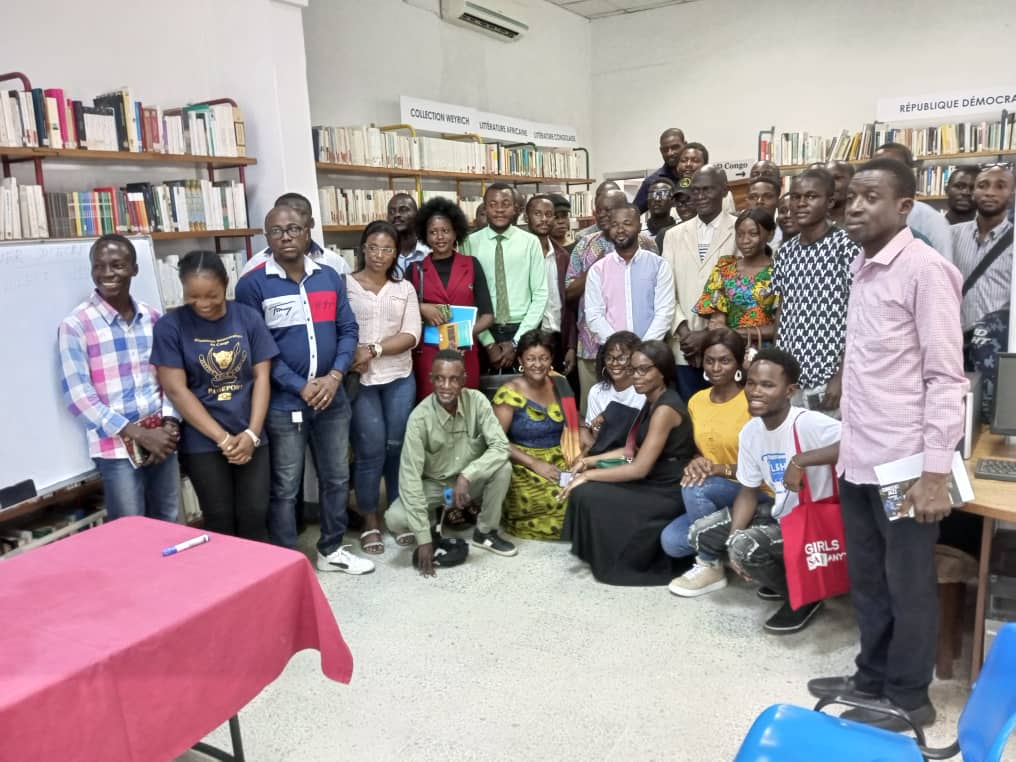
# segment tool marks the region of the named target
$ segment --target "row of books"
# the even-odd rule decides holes
[[[79,192],[55,192],[46,194],[46,207],[51,235],[57,237],[93,236],[108,233],[141,233],[239,229],[248,227],[244,186],[236,181],[213,182],[202,179],[168,181],[159,185],[146,182],[129,183],[122,188],[107,186]]]
[[[0,180],[0,240],[12,240],[30,238],[49,238],[49,229],[42,186],[19,184],[15,177]]]
[[[1016,150],[1016,114],[1008,114],[1006,120],[957,123],[915,128],[896,128],[884,123],[867,123],[858,131],[843,130],[837,137],[828,139],[805,132],[763,133],[758,148],[760,157],[782,165],[804,164],[834,160],[859,161],[870,159],[878,146],[888,142],[896,142],[907,146],[916,158],[927,158],[944,155],[980,152]]]
[[[143,104],[133,98],[129,89],[125,88],[96,96],[89,107],[84,101],[68,98],[61,88],[0,91],[0,146],[166,153],[235,157],[246,155],[244,123],[240,109],[229,104],[193,105],[167,110]]]
[[[487,144],[471,141],[404,135],[370,126],[333,127],[317,126],[312,129],[314,155],[317,161],[342,165],[385,167],[395,169],[444,171],[488,175],[538,176],[550,179],[582,178],[585,167],[578,155],[568,149],[540,149],[529,146],[506,148],[494,143]]]
[[[184,303],[182,287],[179,278],[179,255],[156,256],[157,274],[165,308],[179,307]],[[247,262],[247,256],[245,251],[219,252],[219,254],[228,275],[228,281],[226,299],[233,299],[235,286]]]
[[[933,165],[921,169],[917,174],[917,194],[925,196],[940,196],[945,194],[946,186],[952,173],[957,169],[957,165]]]

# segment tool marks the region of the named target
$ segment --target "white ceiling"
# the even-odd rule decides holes
[[[597,19],[638,12],[695,1],[696,0],[547,0],[551,3],[571,12],[588,19]]]

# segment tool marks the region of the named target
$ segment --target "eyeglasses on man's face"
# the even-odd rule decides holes
[[[270,239],[281,239],[283,235],[287,235],[291,238],[295,238],[304,234],[307,229],[301,225],[291,224],[283,228],[278,226],[270,228],[265,231],[266,237]]]

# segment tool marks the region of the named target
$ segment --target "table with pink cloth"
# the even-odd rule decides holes
[[[137,517],[120,519],[0,563],[0,759],[37,762],[86,760],[150,762],[175,758],[232,716],[281,673],[293,654],[308,647],[320,650],[322,673],[335,681],[349,683],[353,660],[308,560],[299,553],[273,546],[211,533],[211,541],[164,558],[161,550],[203,533],[199,529]]]

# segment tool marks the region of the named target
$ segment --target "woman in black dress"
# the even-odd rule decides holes
[[[668,523],[684,512],[680,484],[685,466],[695,454],[690,417],[674,387],[675,359],[666,343],[654,340],[641,343],[631,358],[635,389],[646,396],[646,403],[635,423],[626,447],[600,455],[584,457],[573,470],[574,476],[561,496],[569,500],[561,539],[571,540],[573,554],[588,562],[596,579],[607,584],[635,586],[666,585],[686,562],[676,561],[662,552],[659,541],[661,532]],[[597,462],[620,458],[621,465],[598,469]]]

